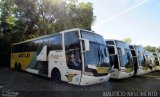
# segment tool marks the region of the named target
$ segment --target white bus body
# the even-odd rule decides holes
[[[51,78],[55,80],[69,82],[67,83],[78,85],[89,85],[104,82],[109,80],[110,76],[111,67],[109,63],[109,56],[107,52],[105,41],[103,37],[95,33],[90,31],[77,28],[74,29],[66,30],[59,33],[58,34],[48,35],[36,38],[18,43],[13,44],[11,56],[11,68],[13,68],[23,70],[32,73],[44,76]]]
[[[111,78],[118,79],[126,78],[132,76],[133,76],[134,72],[134,66],[132,57],[130,49],[128,44],[122,41],[114,40],[106,40],[106,44],[110,55],[110,61],[111,63],[114,67],[111,74]]]
[[[134,69],[135,73],[133,74],[138,75],[146,74],[150,72],[150,69],[148,65],[147,66],[145,59],[146,61],[145,56],[145,55],[144,51],[142,47],[137,45],[132,45],[128,46],[130,47],[132,53],[134,64]]]

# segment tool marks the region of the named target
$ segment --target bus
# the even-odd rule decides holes
[[[90,31],[78,28],[73,28],[75,29],[70,29],[62,31],[56,34],[47,35],[36,38],[13,44],[11,54],[11,63],[10,65],[12,69],[16,69],[25,71],[43,76],[48,77],[52,79],[57,82],[63,81],[71,84],[80,85],[89,85],[103,82],[108,81],[110,77],[111,67],[109,60],[109,55],[106,46],[104,38],[102,36]]]
[[[134,67],[133,60],[132,56],[131,51],[128,44],[125,42],[117,40],[106,40],[106,44],[109,52],[110,58],[110,62],[112,66],[113,64],[114,68],[112,70],[111,74],[111,78],[118,79],[126,78],[132,76],[133,76],[134,72]]]
[[[158,54],[155,52],[150,52],[150,54],[152,58],[152,62],[154,66],[154,72],[156,70],[160,70],[160,60]]]
[[[144,52],[144,48],[143,50],[142,46],[138,45],[132,45],[128,46],[130,47],[133,58],[134,64],[134,73],[135,75],[139,75],[146,74],[150,72],[150,68],[149,67],[146,63],[145,55]]]
[[[149,51],[144,50],[144,56],[146,65],[149,66],[150,71],[149,69],[148,72],[150,72],[154,71],[154,66],[152,60],[152,56],[151,56]]]

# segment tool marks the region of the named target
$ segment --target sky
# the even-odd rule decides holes
[[[102,35],[106,39],[113,39],[122,40],[125,38],[131,38],[133,44],[145,46],[149,45],[159,47],[160,45],[160,0],[79,0],[79,2],[91,2],[93,5],[94,10],[93,10],[95,17],[96,15],[96,20],[94,24],[92,26],[92,30]]]

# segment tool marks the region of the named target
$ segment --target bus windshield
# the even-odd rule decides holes
[[[144,51],[142,47],[140,46],[135,46],[136,51],[137,53],[137,57],[139,65],[144,66],[145,66],[145,60],[146,62],[143,52],[144,54]]]
[[[105,42],[102,36],[98,35],[94,33],[89,33],[86,31],[81,31],[82,35],[82,38],[88,39],[90,42],[90,50],[84,54],[85,60],[85,66],[89,65],[87,64],[91,65],[95,65],[97,67],[110,67],[109,60],[109,54],[105,44]]]
[[[118,54],[118,56],[120,60],[120,65],[121,67],[125,67],[128,68],[133,67],[133,61],[132,57],[131,52],[127,43],[119,41],[116,41],[117,48]]]
[[[155,64],[155,65],[159,66],[159,62],[158,55],[155,53],[153,53]]]

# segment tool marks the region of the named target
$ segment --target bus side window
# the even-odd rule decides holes
[[[68,68],[72,69],[81,70],[82,66],[81,68],[82,65],[81,64],[80,49],[80,45],[78,33],[79,32],[75,31],[73,32],[65,33],[64,36],[65,47],[66,55],[67,64]]]
[[[136,52],[133,50],[131,50],[131,52],[132,56],[136,56]]]
[[[68,32],[70,33],[65,33],[64,36],[65,40],[64,38],[65,46],[65,50],[68,51],[70,49],[72,49],[76,47],[80,48],[79,39],[78,33],[76,32]]]
[[[16,51],[16,46],[14,44],[12,47],[12,53],[15,53]]]
[[[115,51],[114,46],[106,46],[108,47],[108,51],[110,55],[113,54],[115,54]]]
[[[61,34],[59,35],[54,36],[50,39],[51,47],[50,45],[51,50],[62,50],[62,35]]]
[[[23,48],[24,53],[25,52],[29,52],[30,51],[29,46],[29,44],[28,43],[24,43]]]
[[[115,51],[114,46],[106,46],[108,47],[108,51],[110,56],[110,61],[111,65],[114,65],[114,68],[118,69],[119,65],[118,67],[118,57],[115,53]]]
[[[31,46],[30,50],[33,52],[36,52],[37,48],[37,46],[34,40],[32,43],[31,41]]]
[[[18,47],[18,52],[23,52],[24,50],[24,44],[19,44]]]

